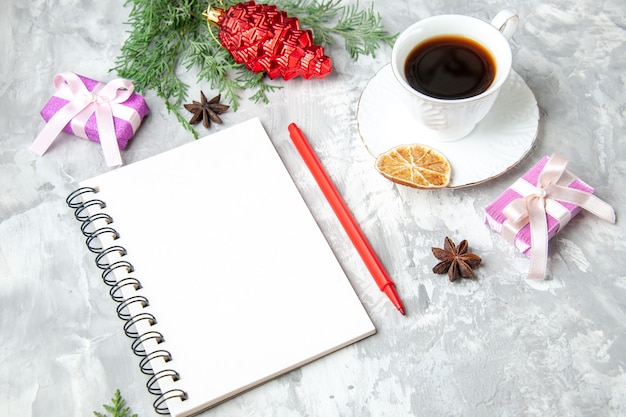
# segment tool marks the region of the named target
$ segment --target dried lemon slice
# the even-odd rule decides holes
[[[416,188],[439,188],[447,186],[450,180],[451,167],[447,159],[439,152],[427,146],[419,144],[411,144],[397,146],[379,155],[376,161],[376,168],[385,177],[396,183]]]

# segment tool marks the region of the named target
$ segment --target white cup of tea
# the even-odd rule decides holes
[[[509,40],[517,27],[520,18],[515,12],[505,9],[498,13],[491,22],[464,15],[441,15],[426,18],[415,23],[401,33],[393,46],[391,65],[395,77],[405,92],[402,98],[418,121],[428,128],[433,138],[443,141],[454,141],[467,136],[488,113],[496,99],[511,70],[512,56]]]

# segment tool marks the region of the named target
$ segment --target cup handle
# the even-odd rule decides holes
[[[504,9],[495,16],[491,22],[491,24],[499,30],[506,39],[510,39],[516,30],[519,23],[519,15],[515,11],[508,9]]]

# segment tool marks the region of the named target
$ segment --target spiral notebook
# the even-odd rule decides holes
[[[164,153],[85,181],[68,198],[91,251],[114,300],[126,334],[132,338],[132,350],[141,357],[138,367],[146,374],[148,391],[156,395],[154,405],[157,412],[178,417],[194,415],[258,385],[375,333],[375,328],[266,133],[258,119],[253,119]]]

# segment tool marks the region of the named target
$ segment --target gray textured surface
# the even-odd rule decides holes
[[[472,188],[426,192],[397,187],[377,174],[359,137],[354,116],[359,94],[374,73],[389,61],[389,47],[372,58],[352,62],[340,46],[326,50],[334,58],[334,74],[322,81],[291,80],[264,106],[245,101],[238,112],[225,114],[225,127],[258,115],[305,193],[378,330],[378,334],[206,412],[203,416],[468,416],[617,416],[626,414],[626,291],[624,225],[618,218],[626,205],[625,120],[626,23],[623,0],[481,1],[379,1],[375,3],[390,31],[399,31],[421,17],[450,12],[465,13],[487,19],[506,5],[519,10],[523,22],[513,38],[514,67],[535,93],[542,117],[535,151],[516,168],[499,178]],[[44,157],[36,157],[26,149],[44,124],[37,113],[52,92],[51,79],[58,72],[73,71],[104,81],[114,76],[108,73],[126,35],[124,25],[128,12],[122,1],[94,2],[75,0],[37,1],[9,0],[0,15],[0,363],[0,416],[88,417],[119,388],[134,411],[142,417],[154,416],[145,384],[111,301],[64,200],[79,180],[107,171],[98,145],[63,134]],[[533,284],[523,280],[529,261],[483,225],[484,206],[543,155],[557,152],[570,160],[570,169],[596,188],[596,194],[617,208],[618,224],[607,224],[586,213],[574,219],[550,244],[550,280]],[[287,124],[293,120],[301,126],[395,280],[409,314],[401,317],[379,292],[330,214],[321,210],[309,176],[293,163],[297,156],[287,136]],[[146,97],[153,111],[123,157],[128,164],[192,140],[151,92]],[[472,249],[484,259],[475,280],[452,283],[429,272],[435,262],[429,247],[441,245],[446,234],[457,240],[468,238]],[[210,94],[208,85],[191,86],[194,97],[200,87]]]

